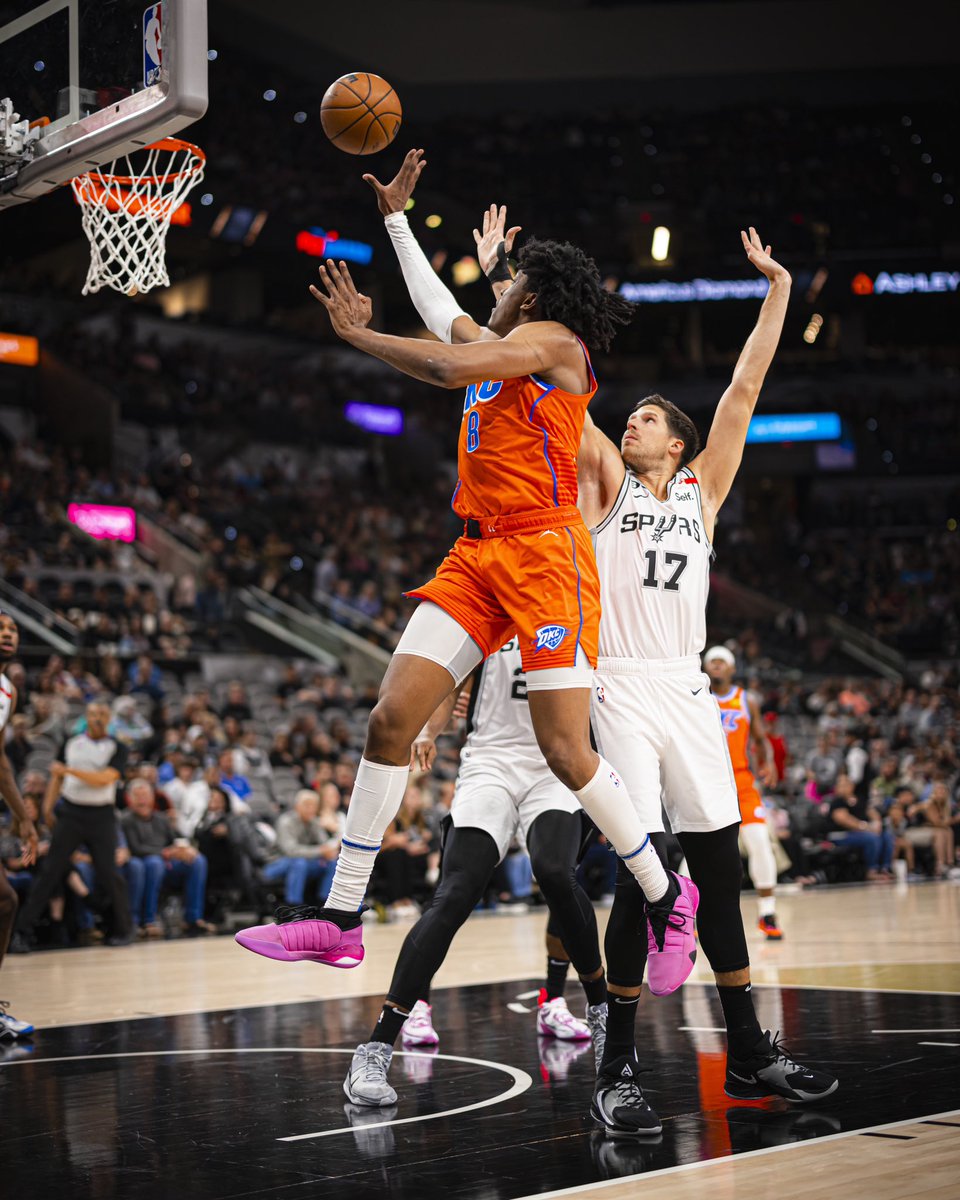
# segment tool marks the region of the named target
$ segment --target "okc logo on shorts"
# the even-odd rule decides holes
[[[558,625],[545,625],[536,630],[535,652],[545,648],[552,651],[557,649],[569,632],[568,628]]]

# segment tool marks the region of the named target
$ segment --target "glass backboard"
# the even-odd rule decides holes
[[[207,35],[206,0],[163,0],[157,3],[131,0],[0,0],[0,101],[10,99],[12,110],[31,126],[26,153],[8,153],[0,168],[0,207],[29,200],[98,165],[180,131],[205,113],[207,102]]]

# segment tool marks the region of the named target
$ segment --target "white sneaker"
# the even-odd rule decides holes
[[[397,1104],[397,1094],[387,1081],[387,1074],[393,1055],[393,1047],[382,1042],[371,1042],[358,1045],[343,1085],[344,1093],[353,1104],[370,1107],[381,1107]]]
[[[414,1046],[418,1045],[433,1046],[439,1046],[439,1037],[432,1024],[432,1006],[419,999],[412,1009],[402,1028],[401,1037],[403,1046]]]
[[[538,1010],[537,1025],[538,1034],[571,1041],[587,1041],[591,1039],[591,1032],[586,1023],[578,1019],[569,1011],[564,997],[560,996],[544,1002]]]
[[[16,1019],[7,1012],[7,1001],[0,1001],[0,1039],[5,1038],[15,1039],[28,1036],[34,1032],[34,1026],[26,1022]]]

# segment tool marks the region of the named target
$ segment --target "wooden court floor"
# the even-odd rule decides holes
[[[783,1029],[797,1056],[832,1065],[842,1082],[834,1100],[819,1108],[791,1109],[780,1101],[749,1107],[726,1102],[715,1086],[723,1052],[718,1013],[705,961],[676,998],[644,998],[638,1029],[642,1055],[652,1069],[648,1091],[665,1124],[657,1145],[605,1141],[588,1122],[591,1057],[537,1045],[531,995],[543,970],[543,913],[476,915],[459,934],[432,994],[441,1055],[398,1055],[390,1076],[401,1095],[399,1111],[347,1113],[339,1087],[352,1045],[366,1039],[408,923],[366,928],[367,960],[353,972],[274,963],[246,954],[227,937],[8,957],[0,977],[0,995],[39,1028],[30,1048],[0,1057],[0,1111],[0,1159],[17,1195],[232,1197],[368,1196],[431,1197],[437,1193],[493,1200],[545,1196],[757,1198],[960,1198],[960,887],[948,884],[823,889],[782,896],[779,907],[787,939],[777,945],[749,936],[763,1024]],[[743,897],[748,930],[754,930],[754,900]],[[582,1003],[573,979],[566,989],[572,1008]]]

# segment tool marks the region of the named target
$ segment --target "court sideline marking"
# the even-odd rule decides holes
[[[934,1122],[946,1117],[960,1115],[960,1109],[943,1112],[822,1136],[784,1145],[768,1147],[669,1167],[645,1173],[634,1174],[563,1189],[530,1194],[515,1200],[550,1200],[554,1197],[575,1196],[633,1182],[638,1184],[647,1180],[702,1168],[721,1163],[735,1165],[745,1160],[792,1150],[804,1147],[808,1149],[827,1143],[878,1132],[913,1125]]]

